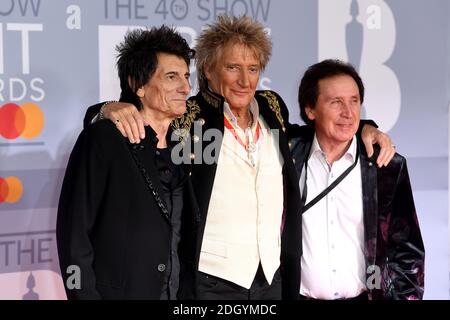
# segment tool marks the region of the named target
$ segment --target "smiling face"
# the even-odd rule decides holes
[[[161,53],[157,53],[158,64],[156,70],[148,82],[136,92],[142,103],[144,109],[158,115],[158,118],[167,118],[174,119],[182,115],[186,109],[186,99],[190,91],[189,76],[190,76],[189,69],[184,59],[173,54]]]
[[[345,75],[338,75],[329,78],[321,79],[318,83],[318,95],[317,102],[314,108],[306,107],[305,111],[309,119],[314,121],[318,139],[320,143],[336,146],[348,143],[354,136],[359,126],[361,101],[358,87],[355,81],[351,76]]]
[[[206,67],[205,74],[209,85],[213,92],[217,93],[223,96],[232,110],[247,108],[252,100],[256,90],[261,68],[259,59],[255,51],[242,44],[230,44],[225,46],[221,55],[213,66]]]

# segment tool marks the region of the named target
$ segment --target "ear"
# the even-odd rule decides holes
[[[309,106],[308,106],[306,107],[305,108],[305,112],[309,120],[314,121],[315,119],[315,109],[314,109]]]
[[[210,81],[211,81],[211,72],[213,68],[210,64],[206,65],[205,66],[204,73],[206,77],[207,80]]]
[[[144,87],[139,88],[136,92],[136,94],[139,98],[143,98],[145,96],[145,92]]]
[[[146,95],[145,94],[144,86],[143,86],[136,91],[136,95],[141,98],[142,98]],[[128,76],[128,84],[130,88],[130,89],[134,91],[134,84],[132,80],[131,76]]]

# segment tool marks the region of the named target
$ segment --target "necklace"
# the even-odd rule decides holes
[[[256,127],[254,135],[250,137],[251,133],[251,126],[247,129],[247,133],[248,131],[250,132],[247,136],[247,141],[244,143],[237,133],[235,129],[230,122],[226,116],[224,116],[224,126],[229,130],[240,145],[244,147],[247,151],[247,152],[252,153],[256,151],[256,143],[258,142],[260,135],[260,126],[259,122],[256,123]]]

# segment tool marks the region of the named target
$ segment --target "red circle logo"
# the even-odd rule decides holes
[[[42,131],[44,124],[44,115],[39,106],[33,103],[26,103],[21,106],[14,103],[8,103],[0,107],[0,135],[7,139],[15,139],[19,137],[30,139],[37,137]]]

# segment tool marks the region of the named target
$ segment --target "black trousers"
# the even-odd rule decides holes
[[[197,281],[198,285],[197,296],[198,300],[281,300],[281,277],[279,268],[275,273],[271,284],[269,285],[264,275],[261,264],[260,263],[255,277],[250,288],[247,289],[229,281],[198,271],[197,276],[198,277]]]

